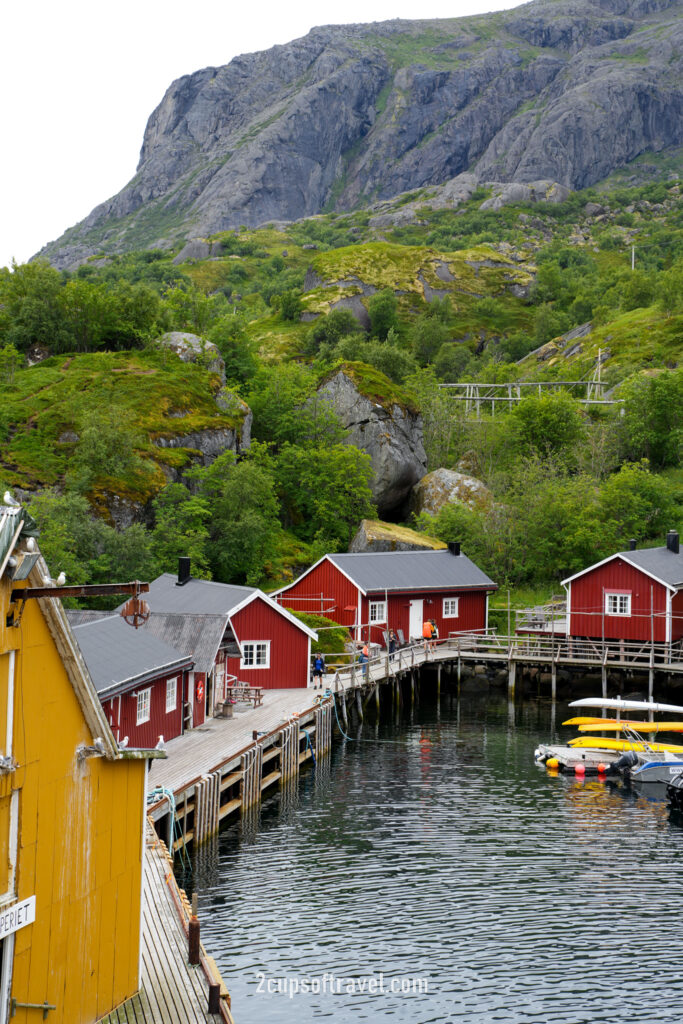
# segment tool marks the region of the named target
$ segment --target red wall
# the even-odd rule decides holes
[[[323,615],[343,625],[351,627],[355,624],[358,598],[358,591],[355,585],[328,560],[324,560],[302,579],[292,584],[287,590],[277,597],[278,603],[295,611]]]
[[[423,599],[423,620],[435,619],[440,639],[446,638],[451,632],[483,630],[486,624],[486,593],[482,591],[473,591],[452,589],[446,591],[389,593],[388,598],[388,624],[371,625],[370,630],[370,641],[384,645],[384,633],[387,629],[402,630],[406,643],[409,639],[410,600]],[[443,597],[459,598],[458,617],[443,618]],[[362,599],[362,620],[364,624],[369,622],[369,601],[384,601],[384,592],[379,592]],[[367,629],[363,628],[363,639],[367,639]]]
[[[672,595],[672,641],[675,642],[683,637],[683,591],[679,591]]]
[[[236,676],[240,681],[270,689],[307,687],[309,680],[309,635],[260,598],[257,598],[231,617],[232,628],[239,642],[260,641],[270,640],[270,667],[266,669],[240,669],[240,658],[227,658],[228,673]]]
[[[604,600],[603,591],[622,591],[631,592],[631,616],[604,616],[604,635],[606,639],[622,639],[649,642],[651,638],[651,592],[654,615],[654,642],[666,642],[666,588],[620,558],[617,558],[585,574],[571,583],[570,612],[570,636],[602,638]],[[682,635],[683,619],[677,624],[678,636]]]
[[[157,743],[161,735],[166,740],[182,734],[183,702],[187,684],[186,680],[187,672],[176,672],[137,687],[133,690],[104,702],[104,709],[115,736],[119,739],[128,736],[130,747],[153,748]],[[138,726],[136,722],[137,716],[137,698],[131,694],[151,687],[150,704],[150,719]],[[177,689],[176,709],[166,714],[166,680],[175,676],[178,678]]]

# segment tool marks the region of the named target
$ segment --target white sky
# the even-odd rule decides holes
[[[238,54],[256,51],[300,37],[316,25],[418,18],[456,17],[517,6],[516,0],[350,0],[335,6],[304,0],[295,3],[270,0],[241,3],[213,0],[121,0],[111,4],[92,0],[35,0],[3,4],[0,85],[2,92],[2,156],[0,160],[0,266],[9,266],[12,258],[22,263],[126,184],[135,172],[147,119],[173,80],[202,68],[225,64]]]

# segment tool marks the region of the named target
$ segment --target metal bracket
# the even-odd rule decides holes
[[[12,998],[10,1006],[10,1017],[14,1017],[18,1008],[39,1009],[43,1010],[43,1020],[47,1019],[48,1011],[58,1009],[55,1005],[50,1004],[46,1001],[40,1004],[18,1002],[15,998]]]

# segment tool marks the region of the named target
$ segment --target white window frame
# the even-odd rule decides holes
[[[605,592],[605,615],[612,617],[631,617],[631,600],[632,596],[631,592],[626,593],[622,592]],[[611,603],[615,606],[611,608]]]
[[[243,641],[241,644],[241,651],[240,670],[258,670],[270,668],[270,654],[271,640],[265,641]]]
[[[137,692],[136,697],[137,704],[136,723],[138,726],[150,720],[151,708],[151,687]]]
[[[442,604],[442,618],[459,618],[459,597],[444,597]],[[454,610],[452,607],[454,604]]]
[[[166,679],[166,714],[171,713],[177,709],[177,689],[178,677],[174,677]]]
[[[378,624],[386,624],[387,620],[387,610],[385,601],[369,601],[369,622],[371,625]]]

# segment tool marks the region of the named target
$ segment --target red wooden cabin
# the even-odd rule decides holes
[[[152,582],[146,599],[151,611],[150,618],[141,628],[176,647],[194,660],[190,691],[189,725],[199,726],[225,698],[225,688],[231,676],[242,682],[270,689],[307,687],[310,679],[310,643],[318,635],[257,588],[230,585],[194,578],[190,574],[189,559],[181,559],[178,576],[166,573]]]
[[[629,550],[617,553],[563,581],[567,591],[567,611],[568,633],[570,637],[662,643],[674,643],[683,638],[683,556],[680,552],[678,533],[670,530],[665,547],[637,550],[633,541]]]
[[[488,621],[488,595],[498,587],[471,560],[461,553],[459,544],[451,544],[447,550],[327,554],[291,584],[272,594],[280,603],[295,610],[324,615],[350,628],[357,641],[364,640],[384,644],[386,632],[391,629],[402,632],[405,640],[421,638],[424,619],[434,619],[440,638],[453,633],[486,630]]]
[[[128,740],[128,747],[152,749],[162,736],[165,741],[182,734],[184,726],[183,714],[192,666],[192,658],[182,654],[152,635],[132,628],[117,614],[110,614],[71,626],[112,730],[118,741]]]

